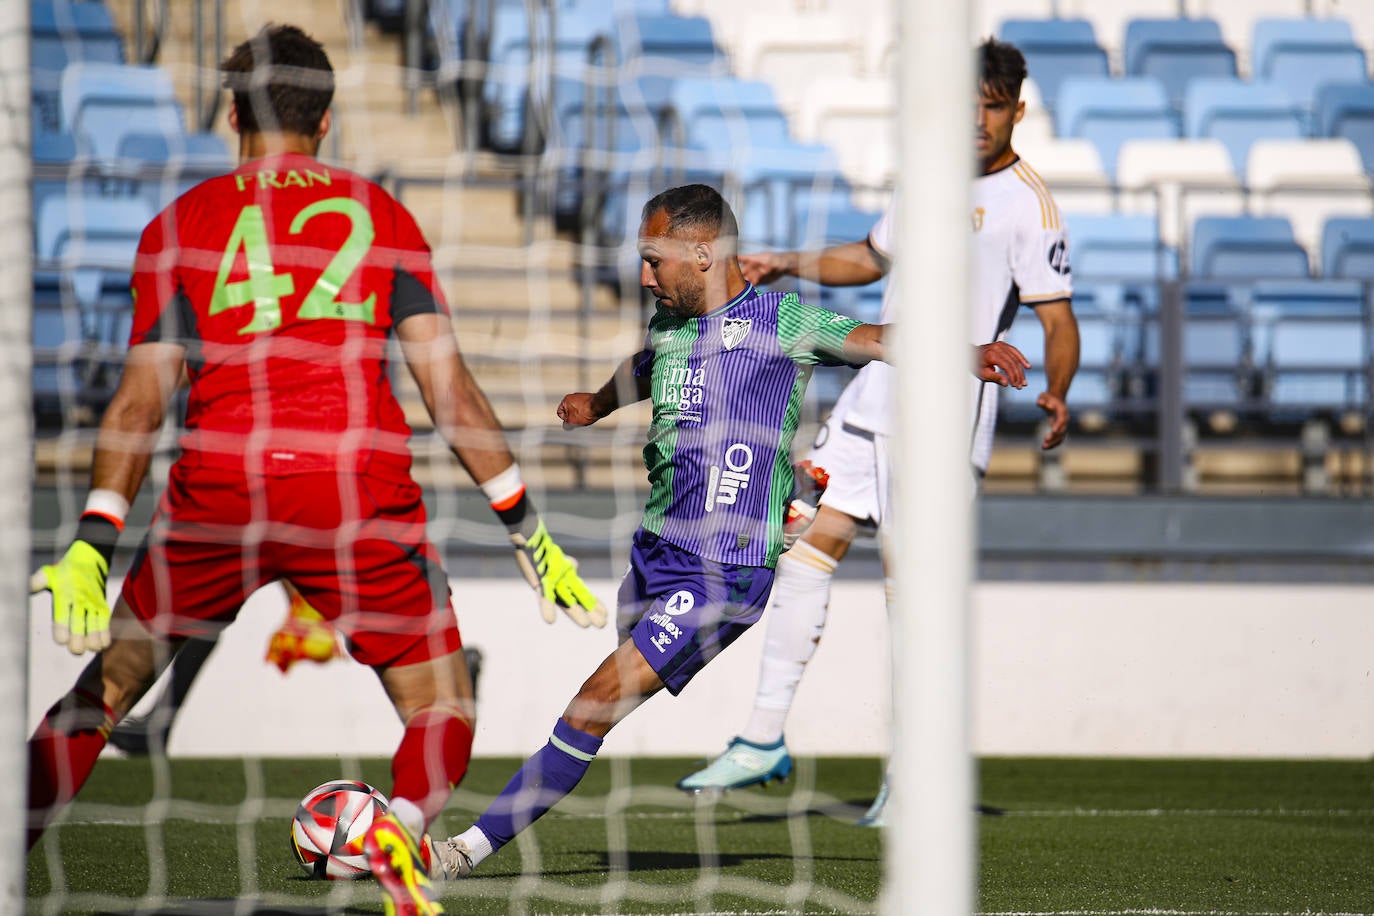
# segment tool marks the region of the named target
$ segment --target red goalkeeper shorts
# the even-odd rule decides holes
[[[462,646],[445,576],[436,550],[426,537],[426,515],[420,488],[407,476],[380,477],[329,472],[272,477],[207,466],[187,468],[178,462],[123,586],[123,597],[151,632],[167,637],[212,636],[235,619],[243,602],[260,587],[278,579],[288,579],[313,607],[340,629],[355,660],[370,666],[403,665],[427,661],[456,651]]]

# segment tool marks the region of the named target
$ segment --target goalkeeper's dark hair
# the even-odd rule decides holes
[[[644,205],[641,215],[641,223],[661,209],[667,214],[669,232],[674,235],[695,231],[711,238],[726,239],[732,242],[739,236],[737,220],[729,204],[715,188],[702,184],[692,184],[666,190],[653,197]]]
[[[1013,103],[1019,99],[1022,84],[1028,75],[1027,64],[1021,51],[1014,45],[989,37],[979,47],[979,90],[992,97],[1010,99]]]
[[[323,46],[296,26],[269,23],[256,34],[236,47],[220,66],[224,87],[232,92],[240,131],[245,133],[276,132],[315,136],[331,103],[335,87],[333,70]]]

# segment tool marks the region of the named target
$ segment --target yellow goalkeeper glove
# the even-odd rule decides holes
[[[510,535],[515,551],[516,562],[524,576],[539,598],[542,615],[547,624],[555,623],[559,607],[580,627],[594,626],[603,628],[607,619],[606,609],[589,590],[578,575],[576,560],[565,554],[549,535],[541,518],[532,534],[528,538],[517,532]]]
[[[321,664],[329,661],[340,654],[335,628],[293,588],[287,588],[290,604],[287,617],[280,628],[272,635],[264,660],[276,665],[284,675],[296,661],[309,660]]]
[[[106,595],[106,584],[109,567],[109,556],[90,542],[78,537],[58,563],[41,567],[30,579],[31,593],[50,590],[53,598],[53,638],[59,644],[66,645],[73,654],[80,655],[87,650],[98,652],[109,646],[111,610]],[[113,551],[112,539],[108,548]]]

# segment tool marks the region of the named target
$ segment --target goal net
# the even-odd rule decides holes
[[[265,22],[289,20],[325,44],[337,75],[332,127],[320,157],[375,179],[413,213],[430,244],[465,358],[502,422],[536,506],[600,599],[611,607],[648,492],[642,454],[649,407],[628,406],[590,429],[564,430],[553,412],[565,392],[596,390],[642,342],[653,302],[641,291],[636,236],[642,203],[666,187],[700,181],[719,187],[740,218],[742,251],[808,250],[866,238],[892,198],[898,166],[898,5],[888,0],[740,5],[711,1],[308,0],[286,10],[255,0],[163,4],[126,0],[33,0],[31,11],[0,12],[0,40],[32,42],[31,93],[10,94],[0,146],[5,195],[32,188],[32,216],[8,234],[11,270],[6,272],[6,375],[32,379],[31,393],[0,410],[15,443],[33,420],[33,482],[12,488],[14,513],[33,516],[32,546],[9,539],[15,582],[66,550],[85,499],[95,427],[118,381],[131,323],[129,268],[141,228],[180,192],[237,164],[215,65]],[[832,623],[787,717],[788,783],[692,797],[674,783],[723,751],[748,718],[764,637],[761,623],[699,675],[682,697],[657,696],[613,731],[583,787],[483,868],[491,877],[443,889],[450,912],[904,912],[913,889],[883,859],[883,831],[853,827],[878,791],[892,742],[887,613],[877,539],[857,540],[831,595]],[[18,881],[30,912],[139,912],[381,911],[372,882],[312,882],[292,859],[286,837],[298,800],[316,784],[343,777],[388,787],[387,764],[403,730],[372,673],[345,657],[279,672],[263,656],[287,609],[287,595],[274,585],[258,592],[201,663],[163,677],[133,711],[149,746],[106,750],[88,785],[30,853]],[[526,755],[539,748],[576,688],[616,644],[612,630],[577,630],[566,618],[546,627],[512,561],[505,532],[439,436],[398,354],[390,377],[414,432],[410,447],[478,686],[474,765],[434,830],[451,835],[470,825]],[[921,875],[948,895],[922,901],[930,913],[968,908],[968,766],[957,703],[953,717],[901,719],[901,728],[942,727],[950,733],[933,756],[913,744],[898,762],[902,778],[943,784],[944,799],[896,790],[894,806],[913,825],[928,811],[952,819],[952,856],[928,858]],[[936,498],[952,524],[912,534],[901,549],[945,578],[930,599],[961,607],[967,578],[967,495],[939,484],[951,461],[918,474],[899,506]],[[53,643],[46,596],[9,606],[29,641],[12,696],[26,696],[24,738],[87,662]],[[115,596],[175,458],[181,414],[172,412],[116,553],[109,587]],[[772,284],[841,313],[876,322],[886,282],[842,289],[802,276]],[[800,459],[853,370],[818,369],[809,387],[794,451]],[[959,77],[947,112],[933,105],[902,143],[924,145],[963,129],[969,93]],[[945,36],[947,65],[965,67],[967,22],[960,11],[926,12],[913,31]],[[904,200],[961,185],[968,158],[961,144],[933,163]],[[921,250],[932,241],[914,222],[897,256],[957,278],[958,252]],[[908,386],[948,370],[958,348],[904,339],[914,355]],[[898,682],[913,697],[962,688],[962,669],[933,666],[930,680]],[[963,199],[949,191],[930,206],[953,226],[965,218]],[[887,832],[889,862],[919,834]],[[915,620],[894,634],[914,646],[930,621]],[[936,340],[966,340],[962,325]]]

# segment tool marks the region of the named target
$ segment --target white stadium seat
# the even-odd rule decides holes
[[[1187,228],[1198,215],[1230,215],[1244,213],[1244,195],[1225,146],[1217,139],[1182,140],[1152,140],[1127,140],[1120,148],[1116,177],[1121,188],[1120,207],[1124,213],[1156,213],[1163,244],[1183,250]]]
[[[793,121],[797,139],[807,143],[823,143],[835,150],[842,173],[855,185],[866,187],[889,186],[894,182],[896,169],[895,131],[896,117],[895,85],[885,78],[819,77],[808,84],[806,93],[802,97],[797,117]]]
[[[1285,216],[1290,220],[1297,240],[1313,254],[1320,254],[1322,226],[1332,216],[1367,216],[1374,212],[1370,179],[1364,171],[1358,151],[1350,141],[1342,138],[1325,139],[1256,141],[1249,152],[1247,166],[1251,213],[1264,216]]]

